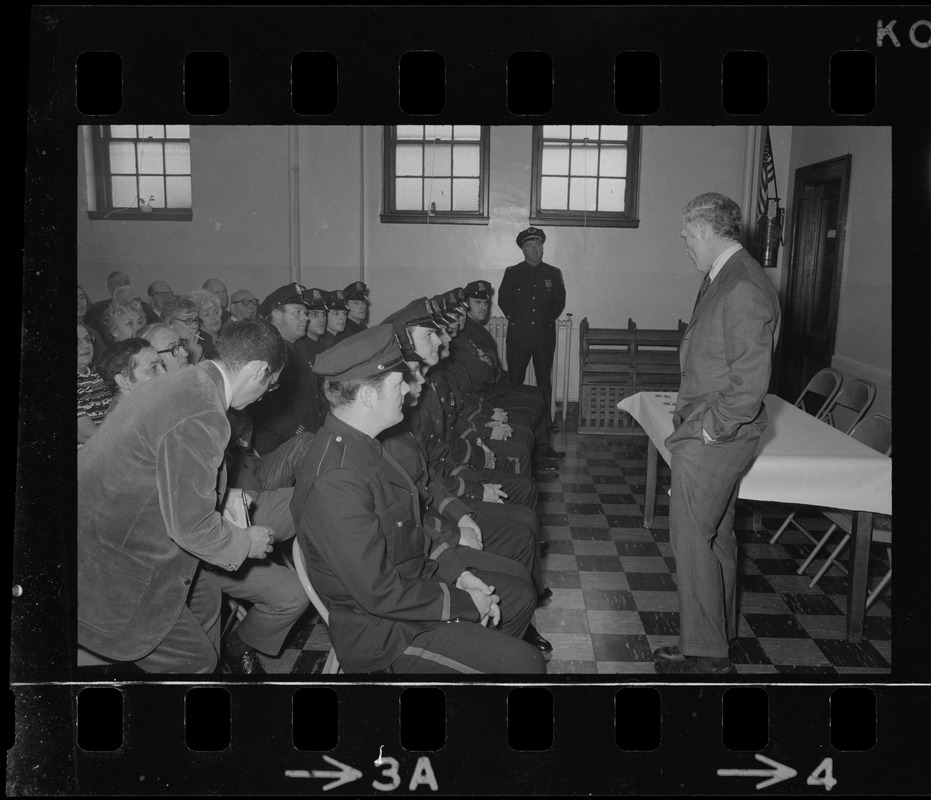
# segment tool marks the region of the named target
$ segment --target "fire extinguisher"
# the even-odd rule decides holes
[[[767,198],[767,211],[757,219],[757,230],[759,259],[762,266],[768,268],[773,268],[777,266],[778,252],[782,236],[782,230],[784,218],[784,209],[779,208],[779,198]]]

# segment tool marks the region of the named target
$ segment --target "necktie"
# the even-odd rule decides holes
[[[701,284],[697,298],[693,307],[693,315],[695,310],[701,301],[705,293],[710,285],[710,278],[706,275],[703,280]]]

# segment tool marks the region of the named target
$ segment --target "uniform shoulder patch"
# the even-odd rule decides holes
[[[333,470],[342,468],[345,460],[346,444],[342,436],[335,434],[328,435],[322,452],[320,456],[316,471],[317,475]]]

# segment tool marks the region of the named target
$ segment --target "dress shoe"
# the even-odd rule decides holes
[[[538,606],[544,604],[552,598],[553,594],[552,590],[548,587],[544,587],[538,596]]]
[[[267,674],[259,659],[256,652],[250,649],[243,652],[240,656],[235,657],[224,652],[223,661],[223,671],[229,674],[254,675]]]
[[[538,649],[543,653],[547,653],[552,652],[553,648],[550,642],[543,638],[535,628],[531,624],[524,635],[523,639]]]
[[[538,460],[533,463],[533,472],[541,473],[545,472],[549,473],[554,472],[558,472],[559,467],[554,461]]]
[[[668,646],[664,647],[660,647],[653,651],[654,660],[658,662],[675,661],[682,661],[686,658],[682,653],[678,646]]]
[[[562,451],[557,451],[548,445],[540,448],[537,452],[538,456],[545,459],[555,459],[560,460],[566,458],[566,453]]]
[[[662,674],[715,675],[721,675],[736,674],[737,670],[729,658],[717,658],[695,657],[689,656],[679,660],[656,661],[654,667],[656,672]]]

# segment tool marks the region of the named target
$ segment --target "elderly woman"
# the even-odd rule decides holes
[[[139,332],[139,336],[148,340],[152,345],[159,356],[166,372],[170,373],[174,372],[188,364],[188,353],[181,341],[179,335],[171,328],[163,323],[156,323],[147,326]]]
[[[115,301],[107,307],[102,316],[102,334],[107,345],[133,337],[146,324],[144,313],[131,301]]]
[[[77,406],[78,448],[91,437],[104,418],[111,400],[111,394],[100,376],[91,366],[93,351],[92,339],[86,326],[78,322],[77,329],[78,347],[77,382]]]
[[[201,333],[203,340],[202,345],[205,359],[212,359],[218,356],[216,346],[222,323],[222,308],[220,298],[212,292],[205,289],[191,291],[190,296],[198,306],[199,315],[202,320]]]
[[[178,334],[181,344],[188,354],[189,363],[194,364],[204,359],[200,330],[202,320],[198,315],[198,306],[189,296],[181,295],[175,295],[166,301],[162,311],[162,322]]]
[[[95,364],[99,359],[105,346],[103,338],[97,331],[85,322],[85,318],[90,307],[91,303],[88,296],[81,286],[77,285],[77,322],[84,325],[88,334],[93,339],[93,352],[91,364]]]

